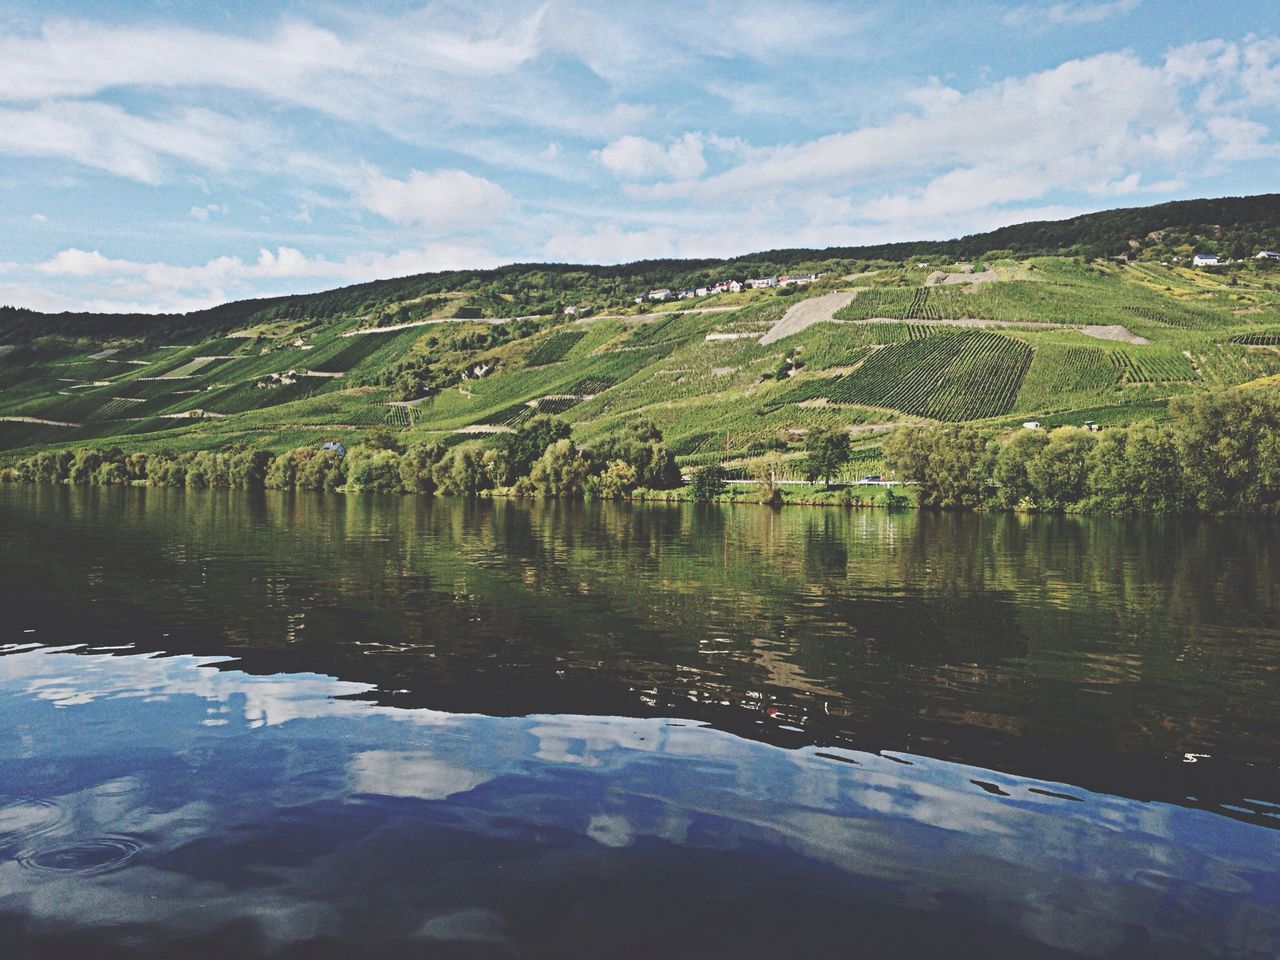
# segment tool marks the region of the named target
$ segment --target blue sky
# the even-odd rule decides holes
[[[730,255],[781,246],[823,246],[960,235],[1018,221],[1183,198],[1275,191],[1280,165],[1280,37],[1273,0],[1211,4],[1161,0],[1034,0],[1024,3],[750,1],[712,2],[285,3],[47,2],[8,0],[0,10],[0,302],[46,309],[187,310],[241,297],[324,289],[378,277],[533,260],[616,262],[646,257]]]

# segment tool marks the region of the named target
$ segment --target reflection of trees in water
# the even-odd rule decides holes
[[[16,539],[5,564],[6,582],[33,584],[9,604],[61,626],[66,639],[126,640],[155,648],[242,656],[249,669],[323,672],[411,693],[388,698],[459,710],[691,713],[748,729],[761,718],[807,729],[806,737],[859,732],[903,745],[950,742],[964,759],[963,738],[1008,738],[1173,754],[1226,748],[1259,757],[1280,738],[1273,712],[1280,584],[1275,528],[1260,524],[1086,520],[1070,518],[740,507],[441,501],[413,498],[54,488],[39,486],[6,492],[2,506]]]

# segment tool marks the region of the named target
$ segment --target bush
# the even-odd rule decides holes
[[[709,464],[699,468],[693,473],[690,484],[690,490],[694,500],[702,502],[714,500],[724,492],[726,475],[724,468],[719,464]]]
[[[593,495],[602,499],[620,500],[630,495],[637,485],[637,472],[634,466],[622,460],[611,460],[601,473],[591,478],[588,484],[588,489]]]

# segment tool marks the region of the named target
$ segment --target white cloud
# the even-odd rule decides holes
[[[35,270],[48,275],[97,276],[114,273],[127,273],[135,270],[137,265],[126,261],[107,258],[98,251],[86,251],[74,248],[68,248],[59,252],[45,262],[36,265]]]
[[[227,209],[225,205],[211,203],[201,206],[194,206],[190,208],[189,216],[201,222],[207,222],[212,214],[227,214]]]
[[[511,198],[501,187],[483,178],[455,169],[428,173],[414,169],[406,180],[398,180],[372,172],[358,194],[358,201],[368,209],[397,224],[422,226],[438,233],[446,233],[461,228],[473,229],[487,225],[512,206]]]
[[[48,218],[46,214],[39,212],[31,214],[30,219],[36,222],[47,222]]]
[[[1002,81],[964,94],[932,82],[913,98],[919,108],[882,123],[797,144],[750,152],[742,163],[707,178],[656,184],[641,191],[649,197],[744,201],[812,185],[823,185],[834,191],[863,190],[880,180],[897,185],[921,176],[928,178],[915,202],[926,201],[938,213],[980,209],[991,204],[1033,200],[1063,189],[1087,190],[1095,184],[1122,181],[1136,171],[1180,164],[1198,152],[1208,137],[1181,105],[1179,87],[1161,68],[1147,65],[1134,55],[1123,52],[1070,61],[1048,71]],[[880,204],[901,202],[903,194]]]
[[[1131,13],[1140,5],[1141,0],[1109,0],[1109,2],[1059,2],[1046,7],[1042,6],[1026,5],[1016,8],[1005,15],[1004,22],[1011,26],[1039,26],[1048,25],[1067,26],[1098,23],[1110,18]]]
[[[17,276],[0,284],[0,303],[30,303],[46,310],[85,310],[137,312],[187,311],[211,306],[236,298],[310,291],[348,283],[449,269],[484,268],[498,265],[502,260],[483,247],[444,241],[390,252],[366,251],[335,260],[320,256],[309,256],[289,245],[260,250],[256,259],[247,260],[229,254],[191,265],[136,261],[108,257],[97,250],[65,249],[37,264],[0,263],[0,273]],[[37,293],[36,278],[56,278],[66,284],[62,293]]]
[[[618,138],[599,151],[598,159],[604,167],[620,177],[637,180],[671,177],[680,180],[696,177],[706,169],[707,164],[703,154],[704,142],[702,134],[690,132],[666,146],[642,137],[628,135]]]
[[[132,115],[116,105],[95,102],[53,101],[30,108],[0,108],[0,152],[20,156],[64,158],[135,181],[160,184],[166,177],[166,166],[176,160],[224,171],[258,153],[255,145],[270,140],[259,123],[236,119],[204,109],[185,108],[161,120]]]
[[[1207,129],[1217,144],[1214,155],[1217,160],[1223,162],[1250,161],[1280,156],[1280,143],[1269,142],[1271,131],[1265,124],[1238,117],[1220,116],[1211,118],[1207,122]]]

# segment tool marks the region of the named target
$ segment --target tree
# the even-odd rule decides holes
[[[701,502],[714,500],[724,492],[725,486],[725,469],[718,463],[703,466],[694,471],[691,479],[690,490],[694,500]]]
[[[884,451],[886,465],[898,475],[919,485],[921,505],[946,509],[974,507],[980,503],[984,482],[983,467],[985,443],[977,431],[967,425],[896,430],[885,442]]]
[[[813,430],[807,438],[807,454],[805,462],[806,478],[811,481],[823,478],[825,487],[830,487],[831,478],[836,475],[849,459],[850,436],[847,430],[824,427]]]
[[[1043,509],[1063,510],[1085,499],[1090,468],[1088,456],[1095,442],[1095,435],[1089,431],[1073,427],[1060,427],[1049,434],[1048,441],[1038,455],[1027,467],[1027,477],[1037,504]]]
[[[375,450],[387,450],[399,453],[403,452],[404,446],[393,432],[385,425],[380,425],[375,427],[368,433],[365,445]]]
[[[498,466],[498,481],[503,485],[511,485],[519,478],[529,474],[533,464],[542,455],[549,445],[570,436],[570,426],[562,420],[548,415],[535,415],[527,420],[513,433],[507,435],[501,451],[502,456]]]
[[[1280,502],[1280,399],[1272,390],[1240,389],[1229,392],[1177,398],[1169,405],[1174,418],[1174,438],[1192,498],[1200,509],[1209,513],[1241,513],[1274,512]]]
[[[432,476],[437,488],[443,493],[451,495],[474,496],[487,485],[488,478],[483,466],[482,457],[479,451],[472,448],[458,448],[438,461],[433,467]]]
[[[399,464],[399,476],[402,489],[407,493],[424,494],[435,493],[436,483],[433,473],[433,468],[445,454],[445,448],[437,443],[416,443],[409,446],[401,457]]]
[[[776,457],[770,457],[757,462],[752,469],[752,478],[757,481],[757,489],[760,494],[762,503],[776,505],[782,502],[782,492],[778,482],[778,476],[782,469],[782,464],[780,459]]]
[[[1033,497],[1034,492],[1028,475],[1029,465],[1036,460],[1050,440],[1044,430],[1019,430],[1007,440],[994,446],[994,455],[990,464],[989,475],[993,487],[992,502],[999,507],[1014,508]]]
[[[604,470],[589,480],[588,487],[590,492],[602,499],[620,500],[629,495],[637,486],[637,472],[634,466],[622,460],[612,460],[606,465]]]
[[[1088,489],[1091,509],[1111,513],[1138,513],[1154,515],[1178,514],[1186,511],[1191,503],[1172,430],[1146,420],[1124,430],[1110,430],[1101,435],[1089,454]]]
[[[398,492],[401,488],[400,457],[392,450],[358,446],[350,451],[346,460],[346,486],[351,489],[364,492]]]
[[[661,431],[650,419],[639,419],[631,423],[623,430],[610,432],[592,447],[596,462],[602,466],[620,459],[635,468],[637,486],[653,489],[668,489],[679,485],[680,475],[674,458],[666,446]]]
[[[532,466],[529,476],[539,491],[547,496],[570,498],[581,496],[591,473],[591,464],[572,440],[565,438],[553,442]]]

